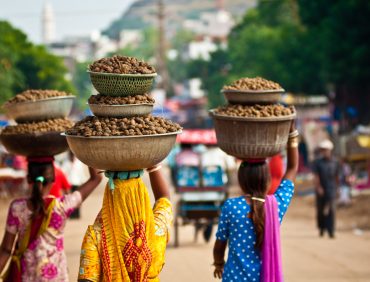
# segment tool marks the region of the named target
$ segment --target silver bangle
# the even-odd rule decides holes
[[[299,133],[297,129],[296,130],[290,133],[289,134],[289,139],[294,138],[299,136]]]

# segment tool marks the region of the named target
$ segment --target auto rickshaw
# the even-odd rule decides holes
[[[175,247],[179,247],[179,235],[180,225],[194,224],[195,228],[195,242],[197,239],[198,232],[203,229],[203,234],[205,241],[209,241],[212,233],[213,226],[218,223],[221,207],[228,195],[228,180],[226,166],[222,164],[221,157],[215,156],[220,153],[226,156],[220,149],[216,147],[217,142],[214,130],[202,130],[185,130],[179,136],[177,141],[180,145],[181,151],[175,156],[175,166],[172,172],[172,176],[176,192],[179,196],[176,208],[174,227],[175,227]],[[213,151],[216,155],[212,155]]]

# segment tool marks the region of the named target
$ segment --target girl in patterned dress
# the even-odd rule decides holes
[[[286,173],[280,185],[274,194],[268,197],[267,193],[270,183],[269,167],[265,159],[244,160],[241,164],[238,171],[238,179],[244,195],[240,197],[228,199],[224,204],[221,212],[214,250],[214,276],[226,282],[239,282],[244,281],[259,282],[283,282],[281,263],[279,226],[293,196],[294,182],[298,167],[298,134],[293,121],[290,131],[287,149],[287,156],[288,160]],[[224,261],[226,246],[229,248],[227,262]]]
[[[65,225],[68,218],[75,208],[79,206],[91,193],[98,185],[101,180],[101,176],[93,169],[89,168],[90,174],[89,180],[73,193],[60,198],[49,196],[49,192],[55,179],[53,162],[53,158],[31,158],[28,164],[28,181],[32,190],[30,198],[15,199],[10,205],[6,224],[6,231],[0,249],[0,274],[4,269],[9,258],[11,258],[11,262],[6,274],[5,281],[11,281],[15,282],[24,281],[30,282],[57,281],[68,281],[67,265],[63,242]]]

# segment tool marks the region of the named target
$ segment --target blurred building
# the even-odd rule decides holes
[[[297,125],[301,133],[307,149],[309,158],[311,160],[313,159],[315,150],[320,142],[324,140],[336,135],[338,131],[338,123],[331,118],[330,106],[328,97],[324,95],[309,96],[305,96],[297,94],[292,94],[290,93],[283,96],[282,103],[290,105],[294,105],[297,111]]]
[[[48,49],[54,54],[60,56],[64,58],[72,58],[79,62],[89,61],[106,56],[107,53],[114,52],[119,48],[118,42],[108,38],[108,37],[103,35],[98,31],[94,31],[88,36],[75,36],[67,37],[62,40],[58,42],[54,42],[47,45]]]
[[[217,44],[216,44],[212,41],[210,37],[206,37],[202,39],[202,40],[190,42],[188,48],[188,57],[193,60],[196,59],[200,59],[207,60],[207,62],[210,58],[210,53],[216,51],[217,49]]]
[[[119,46],[120,48],[124,48],[128,46],[138,46],[143,40],[143,33],[141,30],[137,29],[125,29],[120,32]]]
[[[42,34],[43,42],[49,51],[56,56],[62,57],[69,73],[68,77],[70,80],[75,72],[75,66],[77,62],[88,62],[105,56],[110,53],[115,52],[120,48],[120,42],[112,39],[104,35],[102,35],[100,31],[93,31],[90,35],[78,36],[69,36],[57,41],[55,39],[55,19],[51,3],[47,1],[42,12]]]
[[[194,20],[192,19],[185,20],[183,27],[186,29],[190,30],[199,36],[212,38],[212,40],[226,41],[227,37],[235,23],[230,13],[222,9],[217,10],[219,11],[213,12],[206,12],[201,14],[199,19]]]

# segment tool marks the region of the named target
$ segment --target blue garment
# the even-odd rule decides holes
[[[222,282],[236,282],[247,281],[256,282],[260,281],[261,260],[259,251],[254,248],[256,237],[253,222],[247,215],[250,211],[250,206],[246,201],[244,196],[228,199],[223,205],[219,222],[218,230],[216,236],[217,240],[228,241],[229,252],[227,261],[225,265]],[[274,195],[277,200],[279,211],[279,219],[281,223],[289,205],[294,191],[294,183],[289,180],[283,180]]]

